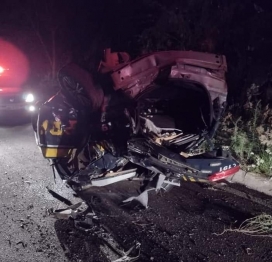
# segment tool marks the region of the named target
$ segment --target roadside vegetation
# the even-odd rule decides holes
[[[224,118],[223,118],[214,142],[217,144],[229,146],[234,156],[240,163],[244,170],[260,173],[272,177],[272,110],[269,104],[262,103],[262,100],[258,100],[259,86],[253,84],[249,89],[247,96],[247,100],[244,105],[240,105],[239,103],[229,106]]]

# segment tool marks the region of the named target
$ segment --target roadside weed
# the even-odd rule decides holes
[[[251,218],[247,219],[243,222],[241,224],[237,229],[225,229],[222,233],[218,234],[215,233],[215,235],[222,235],[226,232],[237,232],[242,233],[248,235],[255,236],[272,237],[272,216],[267,214],[262,214]]]
[[[234,105],[228,108],[228,112],[224,118],[222,119],[221,126],[218,130],[216,137],[216,144],[230,146],[230,149],[235,158],[239,161],[243,169],[264,174],[268,176],[272,176],[272,110],[267,106],[262,106],[261,101],[252,101],[252,96],[249,96],[247,101],[243,107],[240,105]]]

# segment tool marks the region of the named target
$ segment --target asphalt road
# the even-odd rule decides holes
[[[38,149],[35,144],[34,135],[28,120],[19,118],[19,121],[2,121],[0,129],[0,169],[1,205],[0,216],[1,220],[0,227],[0,261],[4,262],[19,261],[66,261],[65,256],[55,232],[54,225],[55,221],[46,217],[46,208],[60,204],[47,191],[46,186],[54,188],[54,182],[50,166],[47,161],[43,159]]]
[[[215,235],[227,228],[237,228],[242,221],[265,212],[272,215],[272,199],[266,196],[237,185],[230,185],[219,188],[214,188],[206,185],[186,183],[166,194],[151,195],[148,209],[144,210],[136,205],[120,205],[121,200],[135,192],[135,188],[129,181],[115,186],[87,192],[83,197],[87,200],[93,199],[92,203],[103,224],[108,228],[116,240],[127,250],[137,239],[141,244],[141,255],[139,261],[217,261],[272,261],[272,238],[264,237],[248,236],[238,232],[228,232],[222,235]],[[34,137],[29,123],[11,123],[7,126],[5,122],[0,125],[0,185],[1,189],[0,230],[0,261],[6,262],[59,261],[107,261],[100,248],[102,244],[96,237],[84,234],[74,229],[71,221],[57,221],[46,215],[46,209],[53,207],[65,207],[62,203],[49,194],[45,187],[49,187],[74,203],[81,200],[74,196],[72,191],[59,181],[55,185],[50,165],[43,158],[35,144]]]

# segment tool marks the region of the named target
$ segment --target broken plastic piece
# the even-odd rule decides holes
[[[156,186],[156,191],[159,191],[161,189],[166,177],[165,175],[161,174],[159,174]]]
[[[136,197],[131,197],[125,200],[122,201],[125,203],[130,202],[134,200],[138,201],[141,204],[146,208],[148,208],[148,191],[155,190],[155,188],[151,188],[153,189],[149,189],[144,191],[139,195]]]
[[[49,215],[50,215],[56,218],[57,219],[62,219],[67,220],[71,218],[75,218],[74,219],[80,215],[85,213],[88,208],[88,206],[84,207],[86,208],[82,210],[78,209],[81,207],[81,209],[83,204],[84,206],[85,202],[84,201],[77,203],[68,207],[64,209],[60,209],[52,210],[54,209],[48,210]]]
[[[140,204],[146,208],[148,208],[148,192],[152,190],[156,190],[157,193],[161,188],[162,188],[165,181],[166,176],[162,174],[160,174],[156,176],[157,180],[154,188],[152,188],[145,190],[139,195],[135,197],[129,197],[128,199],[124,200],[123,199],[123,203],[131,202],[131,201],[135,200],[139,202]]]
[[[130,262],[137,261],[139,259],[140,255],[140,248],[141,244],[138,242],[136,242],[134,246],[133,246],[126,252],[124,252],[124,256],[118,259],[113,261],[114,262]],[[136,250],[134,249],[138,250],[138,255],[134,257],[131,257],[129,256],[133,250]]]

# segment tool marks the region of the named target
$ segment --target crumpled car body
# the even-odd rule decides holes
[[[61,177],[72,184],[74,189],[83,190],[88,188],[105,186],[125,180],[133,180],[142,181],[144,186],[141,190],[145,197],[146,189],[150,183],[155,190],[163,189],[167,190],[174,185],[179,185],[181,179],[192,181],[216,181],[221,180],[239,171],[239,164],[230,155],[228,151],[214,148],[211,140],[217,129],[226,105],[227,87],[225,76],[227,66],[225,56],[188,51],[163,51],[146,55],[130,61],[129,56],[123,53],[119,55],[115,53],[114,60],[105,59],[99,71],[109,76],[115,93],[120,92],[132,102],[123,108],[119,99],[108,108],[106,121],[111,130],[104,135],[96,137],[92,132],[95,128],[88,128],[90,118],[81,118],[81,111],[75,108],[58,108],[60,103],[53,99],[45,104],[46,110],[40,110],[36,131],[37,144],[43,149],[44,157],[51,159]],[[77,98],[77,90],[85,90],[86,98],[88,93],[88,85],[79,86],[77,79],[73,79],[76,88],[74,98]],[[54,114],[61,115],[55,112],[68,112],[65,121],[60,117],[56,120]],[[211,150],[202,151],[201,147],[206,141]],[[73,121],[73,130],[68,124]],[[66,107],[71,101],[62,105]],[[65,84],[62,89],[66,88]]]
[[[116,68],[111,75],[114,85],[115,90],[121,89],[132,98],[135,98],[165,72],[165,70],[170,70],[170,75],[166,76],[171,79],[179,79],[197,82],[203,85],[213,100],[219,96],[221,103],[226,102],[227,92],[227,86],[225,78],[225,74],[227,71],[227,65],[225,56],[191,51],[162,51],[143,56]]]
[[[205,111],[206,111],[206,124],[209,125],[210,136],[212,137],[218,127],[218,122],[222,115],[225,109],[228,90],[225,75],[227,71],[227,66],[226,59],[224,55],[206,53],[190,51],[162,51],[145,55],[133,60],[111,68],[111,76],[115,90],[121,90],[129,97],[133,99],[138,99],[155,84],[166,80],[170,81],[175,80],[185,84],[191,84],[192,88],[202,89],[203,95],[203,100],[207,100]]]

